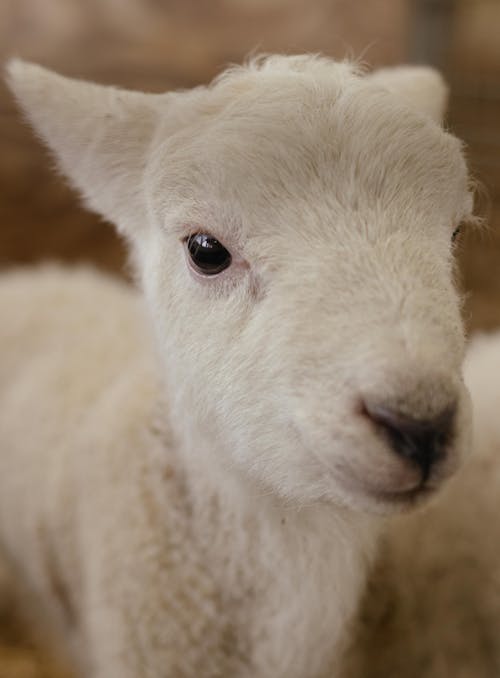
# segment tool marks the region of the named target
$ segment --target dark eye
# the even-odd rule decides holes
[[[454,242],[457,240],[460,234],[461,230],[461,225],[459,225],[453,232],[451,240]]]
[[[231,263],[231,255],[225,247],[215,238],[207,234],[197,233],[188,237],[187,242],[187,249],[192,262],[196,270],[205,275],[215,275],[228,268]]]

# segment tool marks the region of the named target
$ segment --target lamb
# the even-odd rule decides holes
[[[315,56],[269,56],[226,71],[209,86],[156,96],[67,79],[35,65],[13,60],[8,69],[9,84],[26,115],[89,207],[113,222],[129,244],[140,293],[87,267],[69,270],[53,265],[4,273],[0,282],[1,344],[0,381],[0,543],[8,561],[27,583],[83,674],[92,678],[338,678],[370,567],[390,516],[426,502],[456,472],[471,446],[471,407],[462,376],[464,344],[459,295],[453,283],[453,233],[473,213],[470,184],[460,142],[441,128],[447,89],[437,72],[423,67],[404,67],[367,74],[355,65]]]

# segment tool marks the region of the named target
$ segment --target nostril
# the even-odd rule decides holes
[[[451,439],[456,410],[456,405],[450,405],[436,416],[428,419],[418,419],[412,418],[388,407],[375,403],[364,402],[363,411],[386,437],[393,451],[417,464],[422,472],[422,482],[426,481],[430,473],[432,466],[444,456],[446,446]]]

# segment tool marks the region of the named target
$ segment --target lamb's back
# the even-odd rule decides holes
[[[37,269],[16,269],[0,275],[0,476],[3,480],[0,495],[0,522],[6,553],[15,553],[19,544],[32,551],[32,557],[14,565],[21,570],[28,569],[27,578],[37,583],[42,599],[62,572],[78,573],[77,561],[81,555],[82,530],[76,523],[83,520],[82,494],[95,493],[93,504],[97,504],[109,477],[128,469],[131,480],[137,471],[128,460],[144,458],[143,450],[136,448],[148,443],[142,433],[148,432],[157,393],[154,378],[154,355],[139,297],[130,286],[85,267],[69,269],[54,265],[45,265]],[[67,581],[68,588],[79,589],[76,581]],[[100,517],[89,517],[95,526]]]
[[[0,416],[1,464],[11,464],[11,468],[5,469],[14,484],[13,466],[19,466],[22,459],[30,470],[38,466],[43,473],[47,472],[37,460],[45,454],[53,457],[55,448],[73,443],[88,420],[106,410],[106,402],[113,402],[117,418],[121,420],[119,399],[125,397],[122,383],[134,380],[133,388],[139,398],[154,397],[151,391],[153,353],[138,295],[126,284],[84,267],[71,270],[53,265],[46,265],[36,269],[20,269],[0,275]],[[114,423],[110,420],[107,425],[111,430]],[[142,383],[147,393],[141,394]]]
[[[38,268],[15,269],[0,276],[0,349],[2,357],[0,363],[0,397],[9,392],[13,383],[19,383],[25,374],[31,382],[33,390],[47,388],[44,378],[64,380],[64,400],[97,394],[123,372],[125,365],[139,362],[148,348],[146,338],[147,333],[141,313],[138,297],[134,290],[126,284],[85,267],[69,269],[54,265],[45,265]]]

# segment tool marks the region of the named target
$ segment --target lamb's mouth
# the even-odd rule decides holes
[[[405,509],[410,509],[415,506],[419,505],[427,499],[434,495],[439,487],[424,484],[410,490],[398,491],[394,490],[390,491],[384,490],[372,490],[367,492],[376,502],[391,507]]]
[[[380,483],[370,482],[351,471],[350,473],[343,473],[341,482],[343,487],[351,497],[351,504],[354,500],[361,509],[369,512],[385,514],[395,512],[408,511],[426,502],[439,491],[444,480],[449,475],[440,471],[425,480],[423,478],[407,485],[392,483]]]

